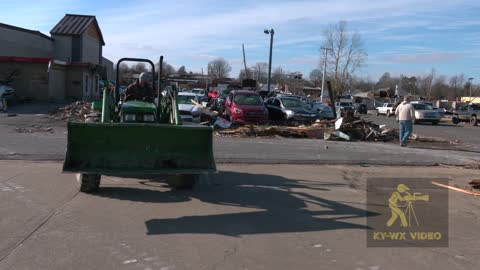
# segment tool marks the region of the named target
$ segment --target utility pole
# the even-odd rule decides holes
[[[244,75],[244,79],[248,79],[248,74],[247,69],[246,58],[245,53],[244,44],[242,44],[243,55],[244,65],[245,70]]]
[[[322,48],[324,51],[324,62],[322,76],[322,80],[321,95],[320,102],[323,102],[324,92],[325,77],[327,61],[327,50],[332,50],[328,48]],[[330,99],[332,98],[331,96]]]
[[[468,79],[470,83],[469,84],[469,102],[473,101],[472,100],[472,82],[474,78],[470,78]]]
[[[269,61],[268,78],[267,82],[268,92],[270,91],[271,81],[271,76],[272,58],[272,51],[273,43],[274,29],[270,29],[272,30],[264,30],[265,35],[266,34],[270,34],[270,48]]]
[[[206,85],[206,89],[204,90],[208,91],[209,83],[209,76],[210,64],[208,64],[207,66],[207,70]]]

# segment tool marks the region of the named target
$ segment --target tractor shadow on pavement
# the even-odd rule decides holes
[[[194,190],[179,192],[186,196],[197,199],[205,203],[237,207],[242,207],[241,212],[236,211],[232,213],[222,214],[187,216],[177,218],[153,219],[146,221],[147,235],[180,234],[216,234],[237,237],[244,235],[276,233],[301,232],[347,229],[368,229],[360,218],[377,215],[371,212],[309,194],[313,192],[329,192],[331,187],[347,187],[347,184],[326,182],[288,179],[280,176],[229,172],[220,172],[205,179]],[[348,223],[348,219],[355,219],[354,223]],[[250,212],[243,208],[251,208]],[[313,208],[319,210],[308,210]]]

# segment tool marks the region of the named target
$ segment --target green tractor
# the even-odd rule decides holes
[[[166,177],[167,183],[175,188],[191,188],[197,180],[200,174],[216,171],[212,147],[212,128],[205,126],[182,125],[177,103],[177,91],[174,85],[166,87],[166,95],[161,95],[162,85],[161,78],[163,57],[160,57],[160,68],[158,75],[156,94],[156,100],[152,102],[136,100],[121,102],[119,88],[119,69],[120,63],[127,61],[147,63],[151,65],[153,87],[155,80],[155,66],[149,59],[123,58],[117,62],[116,85],[115,91],[110,90],[108,86],[103,88],[103,102],[94,102],[92,106],[93,110],[98,112],[98,117],[88,117],[84,123],[74,122],[68,122],[68,132],[67,149],[63,167],[64,172],[77,173],[77,180],[80,185],[80,191],[89,193],[99,190],[102,175],[131,178],[152,179]]]

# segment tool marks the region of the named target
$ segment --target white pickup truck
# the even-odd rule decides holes
[[[376,114],[377,116],[383,114],[381,115],[386,115],[387,117],[394,116],[395,114],[395,104],[391,103],[384,103],[383,106],[379,107],[376,108]]]

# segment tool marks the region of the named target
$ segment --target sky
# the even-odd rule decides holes
[[[103,50],[104,56],[115,62],[122,57],[142,57],[157,61],[160,55],[165,56],[165,61],[178,68],[184,64],[189,71],[200,72],[205,71],[208,62],[218,57],[224,57],[232,66],[231,76],[236,78],[243,67],[242,43],[245,44],[247,65],[252,66],[258,62],[268,62],[270,37],[263,33],[264,29],[275,29],[272,67],[280,66],[286,70],[303,72],[307,77],[311,70],[319,67],[321,43],[324,39],[323,33],[325,28],[342,20],[347,22],[349,31],[360,33],[368,56],[366,64],[356,75],[376,80],[386,71],[394,75],[425,75],[433,68],[440,74],[449,76],[461,73],[480,80],[480,0],[395,0],[338,0],[334,1],[282,0],[177,0],[173,1],[155,0],[131,0],[77,1],[33,0],[13,1],[1,0],[0,22],[42,32],[47,34],[65,14],[83,14],[96,16],[106,43]]]

